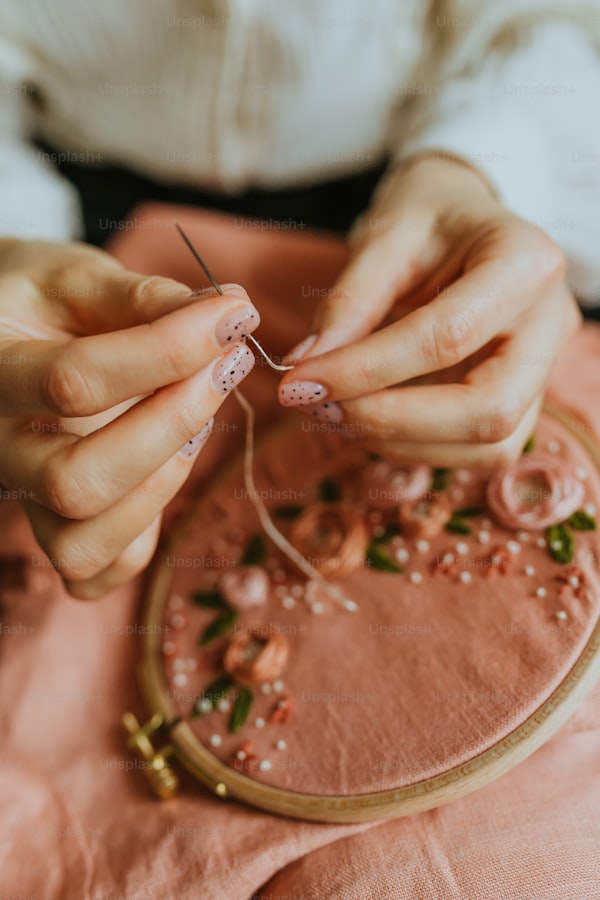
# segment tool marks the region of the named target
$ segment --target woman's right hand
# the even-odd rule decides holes
[[[231,389],[251,370],[255,357],[240,339],[259,325],[259,315],[241,286],[224,285],[224,297],[209,289],[198,298],[187,286],[170,279],[134,274],[104,252],[81,244],[64,245],[3,239],[0,246],[0,483],[21,498],[37,539],[73,596],[84,599],[98,596],[134,576],[149,563],[158,539],[162,511],[187,478],[197,451],[210,431],[211,419]]]

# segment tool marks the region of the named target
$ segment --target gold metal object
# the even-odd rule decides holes
[[[172,744],[168,744],[156,750],[149,736],[155,734],[164,724],[164,718],[162,714],[156,712],[146,724],[141,725],[134,714],[127,711],[122,717],[122,724],[129,735],[127,746],[135,752],[137,756],[144,764],[144,771],[155,793],[162,799],[169,799],[177,793],[179,782],[177,775],[167,761],[168,757],[175,753],[175,748]]]

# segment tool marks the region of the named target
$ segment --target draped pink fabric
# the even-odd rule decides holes
[[[354,826],[331,826],[290,821],[212,798],[185,775],[181,797],[163,804],[150,795],[141,771],[125,749],[118,719],[127,708],[145,717],[133,674],[141,638],[135,631],[143,578],[89,605],[69,599],[35,543],[16,502],[4,499],[0,505],[1,557],[0,668],[0,897],[65,898],[251,898],[424,898],[433,900],[519,898],[581,900],[600,896],[600,688],[596,688],[555,737],[516,769],[474,794],[439,809],[394,822]],[[303,233],[259,232],[237,220],[191,210],[177,210],[177,217],[193,236],[219,280],[245,283],[264,317],[259,336],[274,356],[284,353],[305,334],[316,298],[309,285],[329,286],[346,257],[342,246],[332,237]],[[133,269],[172,275],[196,288],[204,283],[198,268],[171,228],[174,209],[153,206],[139,210],[132,221],[137,226],[114,242],[113,252]],[[600,438],[600,327],[587,326],[558,361],[550,389],[552,396],[584,419]],[[200,456],[191,482],[170,509],[166,524],[196,496],[219,459],[242,445],[241,417],[233,400],[228,400],[222,417],[231,427],[214,435]],[[261,426],[277,418],[273,374],[258,365],[245,390],[258,406]]]

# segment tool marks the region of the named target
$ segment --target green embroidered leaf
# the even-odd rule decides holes
[[[571,563],[574,553],[574,544],[573,537],[568,527],[563,523],[549,527],[546,531],[547,547],[548,551],[554,560],[561,563]]]
[[[365,560],[365,564],[370,567],[378,570],[393,573],[403,573],[403,568],[397,565],[382,548],[380,544],[372,542],[366,547]]]
[[[485,510],[480,507],[466,507],[458,510],[455,510],[452,514],[452,518],[460,519],[476,517],[484,514]]]
[[[240,566],[260,565],[264,560],[266,556],[266,544],[261,534],[257,533],[251,537],[240,560]]]
[[[278,518],[287,519],[296,519],[302,512],[304,508],[300,505],[283,505],[272,510],[272,514]]]
[[[196,605],[207,608],[216,609],[227,609],[228,607],[218,590],[209,590],[192,593],[192,602]]]
[[[222,675],[214,681],[196,698],[192,712],[192,717],[196,718],[216,708],[221,700],[225,699],[234,684],[233,679],[227,675]],[[203,709],[202,705],[210,703],[210,708]]]
[[[372,538],[371,543],[375,545],[383,545],[389,541],[393,537],[401,533],[400,526],[394,523],[385,526],[385,527],[382,533]]]
[[[444,526],[446,531],[452,534],[465,535],[470,535],[472,532],[468,524],[459,518],[452,517]]]
[[[535,447],[535,436],[531,435],[523,447],[522,452],[524,454],[530,453]]]
[[[446,490],[450,482],[451,470],[447,468],[437,468],[433,470],[432,480],[430,486],[430,492],[437,493]]]
[[[342,492],[338,483],[333,478],[324,478],[319,485],[319,496],[322,502],[334,502],[339,501],[342,497]]]
[[[238,612],[234,610],[228,610],[219,616],[210,623],[205,629],[200,638],[200,644],[205,645],[215,639],[222,636],[232,629],[238,617]]]
[[[583,510],[578,510],[571,515],[567,521],[570,526],[575,530],[584,531],[596,530],[597,526],[595,518],[587,513]]]
[[[237,732],[243,725],[246,721],[250,711],[254,698],[252,690],[246,686],[242,686],[234,703],[229,722],[229,732],[233,734]]]

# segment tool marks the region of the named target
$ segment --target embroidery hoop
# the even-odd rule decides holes
[[[137,751],[147,763],[147,773],[157,793],[165,799],[176,791],[177,777],[166,759],[173,757],[216,796],[222,799],[232,797],[263,810],[292,818],[330,823],[353,823],[382,820],[421,812],[454,800],[482,787],[509,770],[537,750],[559,729],[600,678],[600,617],[575,663],[559,685],[536,710],[507,735],[465,763],[412,785],[365,794],[338,796],[299,793],[264,784],[223,763],[201,744],[186,721],[178,719],[178,711],[170,696],[162,659],[160,626],[173,573],[166,563],[167,554],[177,545],[178,531],[176,527],[167,543],[162,545],[155,559],[143,604],[143,650],[138,672],[140,687],[152,719],[141,727],[131,713],[124,714],[123,721],[130,735],[129,746]],[[596,468],[600,471],[600,448],[570,414],[553,404],[546,403],[543,412],[559,423],[582,445]],[[167,745],[155,751],[152,736],[162,731],[167,736]],[[240,463],[236,459],[228,472]],[[220,481],[210,490],[218,489]]]

